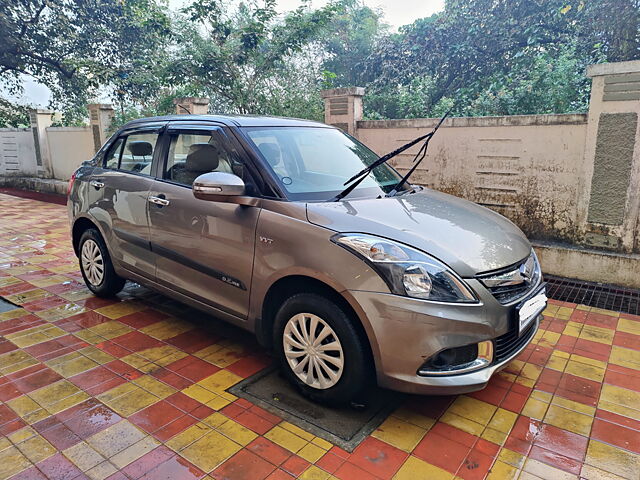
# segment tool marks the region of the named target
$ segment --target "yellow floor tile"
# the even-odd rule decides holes
[[[457,398],[449,408],[447,412],[453,413],[457,415],[474,421],[486,426],[496,411],[497,407],[486,402],[470,397],[462,395]]]
[[[526,457],[514,451],[510,450],[506,448],[502,448],[499,453],[498,460],[504,463],[512,466],[517,469],[521,469],[524,465]]]
[[[73,316],[87,311],[87,309],[80,305],[72,303],[67,304],[40,311],[34,313],[44,320],[49,322],[53,322]]]
[[[551,403],[589,416],[595,416],[596,408],[558,396],[554,395]]]
[[[160,340],[165,340],[176,336],[191,330],[195,327],[192,323],[174,318],[163,320],[152,324],[146,327],[140,329],[141,332]]]
[[[239,451],[243,447],[215,431],[212,431],[207,434],[190,445],[180,452],[180,455],[187,459],[199,468],[206,472],[210,472],[230,457]]]
[[[74,352],[44,363],[50,368],[66,378],[73,376],[99,366],[96,362],[76,352]]]
[[[611,352],[609,360],[610,363],[637,370],[640,370],[640,351],[619,347],[614,345]]]
[[[138,387],[133,390],[108,402],[103,402],[121,416],[127,417],[159,401],[161,399],[141,388]]]
[[[613,339],[615,331],[611,329],[593,326],[591,325],[584,325],[580,333],[579,338],[591,341],[610,345],[613,343]]]
[[[58,450],[49,443],[49,442],[40,435],[36,435],[17,445],[17,447],[23,455],[33,463],[37,463],[54,455]]]
[[[114,320],[126,315],[132,314],[147,308],[147,307],[142,304],[130,301],[127,301],[99,308],[94,311],[109,318]]]
[[[208,390],[214,392],[219,393],[223,392],[230,387],[241,381],[242,377],[226,370],[221,370],[208,377],[197,384]]]
[[[38,364],[38,361],[26,352],[19,350],[15,350],[10,352],[0,355],[0,374],[7,375],[29,367]]]
[[[588,436],[590,432],[593,421],[593,417],[586,415],[554,405],[550,405],[544,419],[544,422],[549,424],[581,435]]]
[[[6,479],[28,468],[31,464],[27,458],[15,447],[13,446],[0,451],[0,478]]]
[[[110,458],[143,439],[147,435],[126,420],[122,420],[116,424],[111,426],[106,429],[91,436],[86,441],[91,447],[106,458]]]
[[[63,454],[83,472],[85,472],[90,469],[101,463],[106,459],[84,441],[83,441],[63,451]]]
[[[166,445],[174,451],[179,452],[194,442],[212,431],[212,428],[202,423],[197,423],[181,432],[166,442]]]
[[[488,427],[504,433],[509,433],[515,423],[518,416],[517,414],[507,410],[500,408],[498,408],[489,423]]]
[[[640,456],[595,440],[590,440],[585,460],[585,463],[601,469],[624,477],[628,479],[638,478],[638,472],[640,472]]]
[[[489,441],[498,445],[503,445],[508,437],[507,433],[496,430],[490,427],[486,427],[482,432],[480,436],[482,439]]]
[[[219,432],[242,446],[246,446],[256,438],[257,438],[257,434],[236,422],[231,419],[215,428]]]
[[[28,394],[30,397],[43,407],[54,404],[67,397],[81,392],[81,390],[69,381],[63,379],[29,393]]]
[[[330,474],[312,464],[310,467],[305,470],[299,478],[299,479],[304,480],[326,480],[330,478]]]
[[[480,436],[486,426],[472,420],[465,418],[451,412],[447,411],[439,420],[473,435]]]
[[[126,448],[109,459],[111,463],[120,469],[124,468],[127,465],[136,460],[157,447],[160,443],[151,436],[146,436],[141,440]]]
[[[519,470],[511,465],[508,464],[501,461],[497,460],[491,468],[487,477],[486,476],[486,480],[513,480],[517,479],[520,474]]]
[[[628,408],[636,410],[640,410],[640,392],[637,392],[612,385],[606,384],[603,385],[600,397],[600,401],[604,401],[616,404]]]
[[[434,419],[420,414],[408,408],[404,407],[400,407],[392,415],[408,423],[415,425],[424,429],[428,431],[435,423]]]
[[[533,475],[538,478],[544,479],[563,480],[578,480],[577,476],[556,468],[534,459],[528,458],[525,462],[523,469],[524,471]]]
[[[624,318],[624,314],[621,314],[621,317],[618,322],[617,326],[617,330],[619,331],[636,335],[640,335],[640,322]]]
[[[565,372],[570,374],[591,380],[600,383],[603,381],[606,369],[578,362],[572,360],[568,362],[566,367]]]
[[[95,480],[103,480],[117,472],[117,468],[112,464],[108,461],[105,461],[100,464],[92,468],[85,473],[90,479]]]
[[[451,480],[455,476],[446,471],[413,456],[409,456],[405,462],[394,476],[393,480],[415,480],[419,479],[438,480]]]
[[[164,383],[149,375],[144,375],[134,380],[133,379],[133,383],[161,399],[163,399],[175,393],[176,389]]]
[[[304,447],[308,442],[308,441],[277,425],[264,435],[264,437],[286,449],[294,453],[296,453]]]
[[[390,444],[407,452],[411,452],[424,436],[426,434],[426,430],[391,416],[386,419],[371,435],[376,438]]]
[[[302,449],[298,451],[297,455],[313,464],[322,457],[327,451],[310,442],[302,448]]]

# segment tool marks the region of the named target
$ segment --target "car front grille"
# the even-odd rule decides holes
[[[512,329],[506,333],[494,339],[494,363],[500,363],[509,358],[526,345],[531,339],[537,330],[538,320],[536,319],[527,327],[521,335],[518,335],[518,331],[517,328]]]
[[[542,276],[539,262],[533,250],[530,255],[517,264],[501,270],[478,275],[477,277],[501,304],[505,305],[513,303],[523,298],[535,288],[539,285],[542,280]]]

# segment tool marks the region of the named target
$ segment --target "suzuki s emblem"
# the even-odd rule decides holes
[[[274,240],[270,238],[262,236],[259,237],[259,238],[261,242],[267,244],[267,245],[271,245],[272,244]]]
[[[524,264],[522,264],[519,269],[520,270],[520,274],[523,278],[527,279],[531,276],[530,275],[529,269],[526,263]]]

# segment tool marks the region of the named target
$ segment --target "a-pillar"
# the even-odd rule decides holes
[[[89,111],[90,124],[92,132],[94,146],[94,150],[97,152],[106,141],[109,135],[109,130],[115,114],[113,107],[109,104],[89,104],[87,107]]]
[[[640,64],[640,60],[592,65],[587,68],[587,76],[592,78],[592,86],[586,137],[583,178],[581,219],[585,228],[584,244],[592,247],[640,253]]]
[[[363,119],[363,97],[366,90],[362,87],[347,87],[321,91],[321,96],[324,100],[325,123],[339,128],[351,135],[357,138],[357,122]]]
[[[38,176],[48,178],[52,178],[53,173],[51,159],[46,130],[53,122],[53,111],[44,109],[32,109],[29,113],[30,123],[34,139],[35,152],[36,156],[37,172]]]
[[[176,114],[190,114],[203,115],[208,113],[209,105],[209,98],[199,97],[184,97],[182,98],[175,98],[173,102],[176,108]]]

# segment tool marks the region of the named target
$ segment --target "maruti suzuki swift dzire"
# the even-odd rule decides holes
[[[77,170],[71,180],[68,203],[74,249],[87,287],[98,296],[115,296],[130,279],[255,333],[261,344],[273,351],[286,375],[307,397],[332,405],[351,401],[370,384],[406,392],[428,394],[454,394],[482,389],[493,375],[527,346],[536,332],[547,299],[539,263],[529,241],[517,227],[501,215],[466,200],[411,184],[385,161],[393,155],[381,157],[337,128],[309,121],[267,117],[184,115],[135,120],[121,127],[94,156]]]

